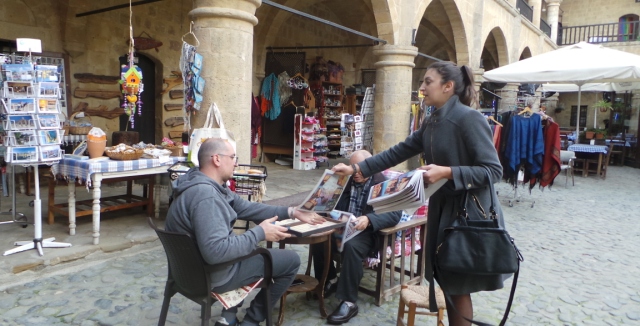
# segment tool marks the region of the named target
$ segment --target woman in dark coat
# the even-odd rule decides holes
[[[492,135],[489,125],[481,113],[469,107],[476,98],[472,71],[466,66],[459,67],[450,62],[438,62],[431,65],[427,71],[420,89],[426,104],[436,108],[435,112],[422,124],[421,128],[413,133],[402,142],[358,164],[350,165],[338,164],[332,170],[341,174],[349,174],[360,173],[365,177],[394,166],[423,152],[427,165],[420,168],[426,171],[424,175],[425,183],[433,183],[443,178],[450,180],[429,199],[427,244],[428,254],[425,271],[429,282],[433,282],[433,262],[437,245],[442,242],[445,228],[451,225],[461,204],[464,192],[469,191],[467,209],[471,217],[482,216],[481,210],[488,213],[492,196],[500,225],[504,227],[501,208],[495,193],[490,193],[489,184],[502,178],[502,168],[492,141]],[[460,314],[470,319],[474,316],[470,293],[495,290],[503,287],[503,276],[476,276],[448,272],[434,276],[450,296],[459,314],[456,314],[447,301],[449,325],[470,325]]]

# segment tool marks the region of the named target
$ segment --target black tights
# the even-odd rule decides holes
[[[447,308],[448,321],[450,326],[471,326],[471,323],[463,318],[460,314],[464,316],[469,319],[473,319],[473,307],[471,298],[470,294],[466,294],[462,295],[451,295],[450,297],[453,304],[458,313],[456,313],[447,300],[446,304]]]

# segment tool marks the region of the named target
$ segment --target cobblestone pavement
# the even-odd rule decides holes
[[[541,191],[535,187],[531,193],[518,189],[522,199],[509,208],[508,199],[513,197],[511,187],[503,183],[497,185],[505,213],[508,229],[525,257],[508,325],[640,325],[640,261],[637,254],[640,243],[640,227],[637,221],[640,208],[640,170],[615,166],[610,168],[606,179],[576,177],[576,185],[564,188],[564,176],[559,176],[554,187]],[[166,259],[158,240],[113,253],[96,253],[77,261],[44,268],[34,274],[28,282],[10,286],[0,293],[0,325],[155,325],[159,315],[166,276]],[[361,313],[350,322],[354,325],[395,325],[398,302],[397,297],[380,307],[373,305],[373,299],[361,293],[359,304]],[[325,325],[319,314],[317,300],[308,301],[301,295],[290,295],[287,299],[285,325]],[[507,300],[511,279],[504,290],[473,295],[475,318],[497,324]],[[199,325],[199,306],[177,294],[172,301],[167,323],[178,325]],[[219,304],[214,304],[210,325],[214,323],[221,309]],[[306,263],[306,246],[292,246],[303,258]],[[332,297],[326,301],[329,312],[339,303]],[[436,324],[432,317],[422,317],[418,324]],[[278,183],[275,167],[267,182]],[[368,271],[363,282],[371,284],[373,275]],[[313,180],[296,180],[301,185]]]

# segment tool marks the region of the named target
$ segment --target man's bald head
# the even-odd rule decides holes
[[[198,160],[201,167],[212,164],[211,159],[211,155],[222,153],[226,151],[228,145],[228,141],[220,138],[209,138],[204,141],[201,146],[198,152]]]
[[[354,152],[353,152],[350,158],[350,164],[354,164],[359,163],[372,156],[368,151],[364,150],[359,150]]]

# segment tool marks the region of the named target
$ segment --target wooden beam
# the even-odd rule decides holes
[[[184,90],[182,89],[178,90],[173,90],[169,91],[169,95],[171,99],[184,98]]]
[[[129,7],[131,4],[131,7],[141,5],[147,4],[155,2],[162,1],[163,0],[144,0],[140,1],[133,2],[129,5],[128,3],[109,7],[104,8],[86,12],[77,14],[76,15],[77,18],[106,12]]]
[[[120,76],[95,75],[90,73],[78,73],[74,74],[74,78],[76,78],[78,82],[83,83],[88,83],[109,84],[116,84],[120,81]]]
[[[183,104],[164,104],[164,107],[166,111],[170,111],[181,110],[183,108]]]
[[[122,98],[122,92],[118,90],[119,91],[99,90],[87,90],[78,88],[74,88],[74,97],[79,98],[84,98],[91,97],[96,98],[103,99]]]
[[[116,118],[125,113],[124,109],[118,107],[111,109],[104,105],[101,105],[96,108],[89,108],[88,103],[84,102],[79,102],[77,106],[73,110],[73,112],[77,112],[81,111],[84,112],[90,116],[97,116],[105,118],[110,119]]]

